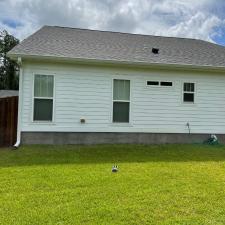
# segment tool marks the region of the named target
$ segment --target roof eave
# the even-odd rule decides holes
[[[102,64],[111,66],[115,65],[119,65],[141,67],[150,68],[155,67],[153,68],[168,69],[166,68],[175,69],[182,69],[193,70],[210,71],[225,72],[225,67],[219,66],[200,65],[186,64],[178,64],[172,63],[168,64],[156,63],[150,63],[138,61],[134,62],[117,60],[104,60],[94,59],[88,58],[90,59],[78,58],[72,58],[66,57],[52,56],[28,55],[22,54],[8,53],[7,56],[13,60],[17,60],[20,56],[23,60],[43,60],[47,59],[49,63],[50,62],[63,62],[74,63],[98,65],[103,65]]]

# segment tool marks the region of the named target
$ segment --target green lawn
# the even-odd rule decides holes
[[[15,151],[0,149],[0,224],[9,225],[68,225],[79,224],[116,225],[125,224],[129,225],[136,224],[179,224],[186,225],[225,224],[225,146],[187,145],[162,145],[158,146],[130,145],[99,145],[93,146],[24,146]],[[115,162],[119,167],[119,173],[111,173],[111,167]]]

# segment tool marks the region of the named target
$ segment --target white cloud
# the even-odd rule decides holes
[[[69,0],[0,0],[0,29],[6,29],[21,39],[27,36],[43,25],[54,25],[98,29],[118,31],[159,35],[198,38],[211,41],[215,35],[220,33],[220,27],[225,24],[220,12],[224,6],[223,1],[218,0],[216,5],[213,0],[133,0]],[[18,21],[23,25],[13,27],[3,22],[8,19]],[[216,9],[216,15],[213,9]]]
[[[212,38],[214,34],[214,28],[219,26],[223,24],[223,21],[217,17],[213,15],[212,16],[208,16],[200,12],[199,12],[194,15],[188,20],[180,23],[176,25],[169,28],[168,32],[173,36],[187,36],[191,38],[196,38],[203,39],[208,41],[212,41]]]

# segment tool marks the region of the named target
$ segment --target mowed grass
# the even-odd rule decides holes
[[[23,146],[18,150],[14,151],[7,149],[0,149],[0,224],[9,225],[62,225],[85,224],[111,225],[130,224],[180,224],[185,225],[192,224],[197,225],[210,224],[214,225],[225,224],[225,146],[189,145],[161,145],[157,146],[133,145],[98,145],[94,146]],[[112,173],[110,169],[115,162],[119,167],[119,173]]]

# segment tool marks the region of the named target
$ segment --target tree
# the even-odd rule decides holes
[[[4,31],[0,31],[0,89],[8,89],[17,90],[18,88],[18,79],[19,81],[18,72],[18,67],[17,63],[13,61],[6,55],[8,51],[9,51],[15,46],[19,43],[19,40],[13,36],[9,34],[8,33],[5,29]]]

